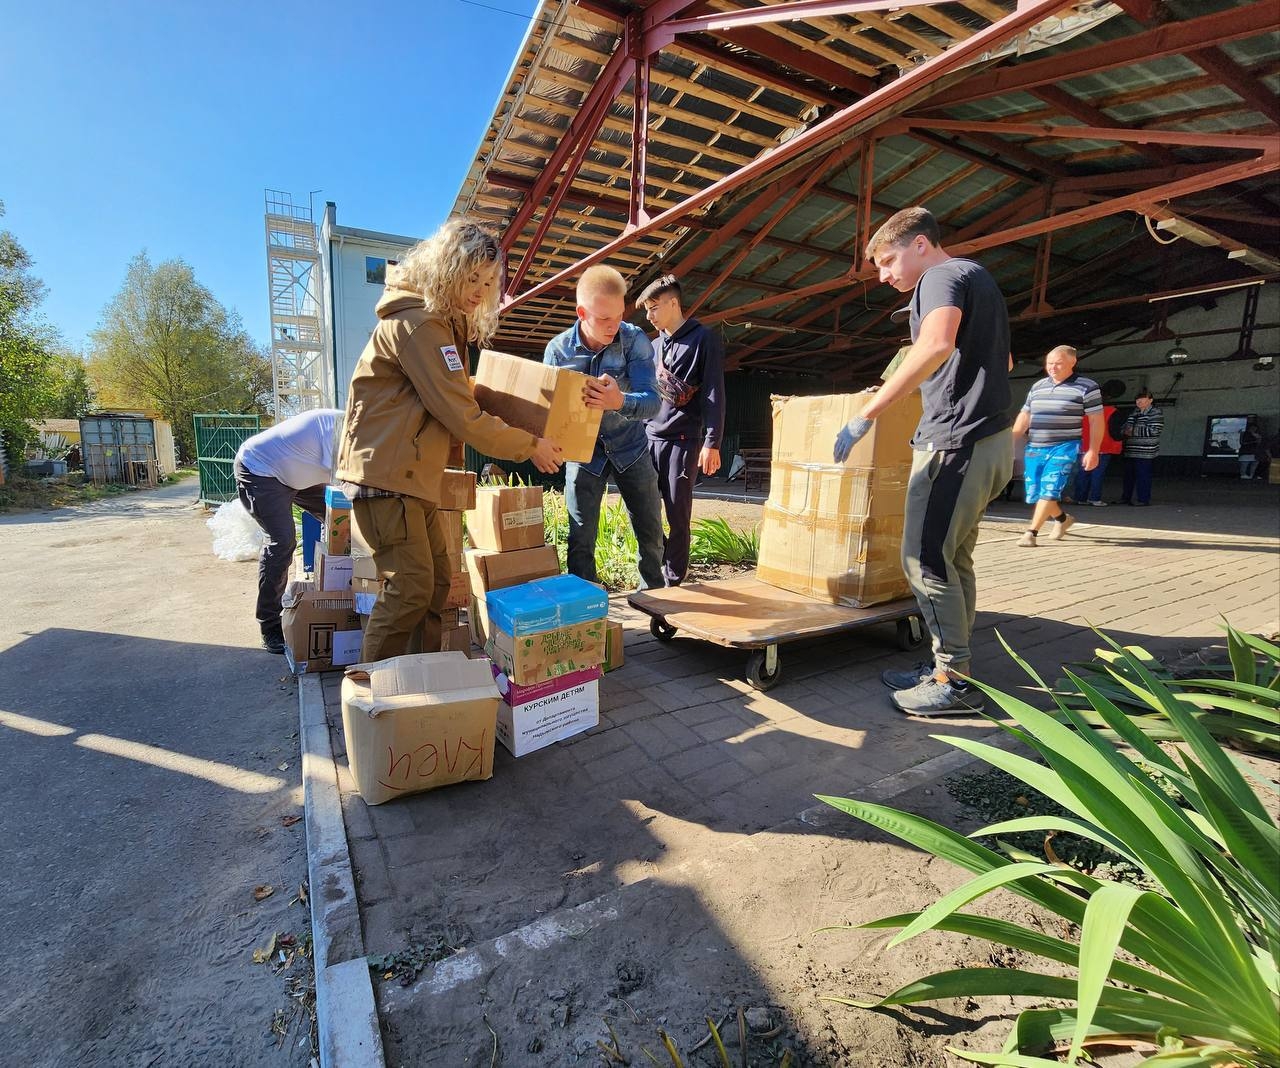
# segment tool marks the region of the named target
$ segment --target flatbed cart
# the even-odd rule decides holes
[[[896,623],[898,647],[908,651],[922,645],[926,636],[914,598],[905,598],[864,609],[834,605],[768,585],[751,574],[724,580],[687,583],[678,587],[640,591],[628,597],[631,606],[651,617],[650,631],[659,641],[668,642],[679,632],[722,646],[750,650],[744,675],[751,686],[760,691],[770,690],[781,679],[782,665],[778,646],[794,641],[838,633],[880,623]]]

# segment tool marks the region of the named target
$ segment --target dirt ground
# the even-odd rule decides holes
[[[26,1066],[189,1065],[298,1066],[310,1060],[311,960],[298,951],[309,943],[310,913],[297,894],[307,875],[294,685],[278,659],[259,649],[253,613],[254,565],[222,563],[211,555],[209,533],[194,503],[196,484],[189,480],[152,491],[134,492],[83,507],[0,516],[0,552],[8,563],[0,631],[0,840],[4,840],[5,874],[0,883],[0,1062]],[[271,962],[253,962],[275,936]],[[270,886],[270,894],[256,901],[254,888]]]

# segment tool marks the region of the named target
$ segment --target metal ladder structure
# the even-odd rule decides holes
[[[332,393],[324,358],[320,255],[311,206],[294,205],[292,195],[283,191],[265,190],[265,230],[269,289],[274,411],[277,421],[306,410],[323,407]]]

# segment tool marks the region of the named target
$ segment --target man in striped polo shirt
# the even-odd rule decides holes
[[[1036,547],[1040,529],[1046,521],[1053,521],[1050,539],[1060,540],[1075,520],[1061,508],[1060,500],[1080,454],[1083,419],[1088,418],[1090,447],[1081,460],[1081,469],[1090,473],[1099,462],[1098,446],[1103,434],[1103,403],[1098,385],[1092,380],[1075,374],[1077,352],[1072,346],[1061,345],[1050,350],[1045,359],[1046,376],[1032,386],[1013,427],[1014,436],[1029,435],[1024,464],[1025,498],[1034,508],[1031,524],[1016,544],[1023,547]]]

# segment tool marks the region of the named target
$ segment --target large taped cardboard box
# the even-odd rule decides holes
[[[871,392],[817,397],[773,398],[773,439],[770,491],[762,519],[757,576],[764,582],[829,603],[866,607],[907,596],[910,592],[899,562],[905,503],[912,459],[910,440],[920,416],[919,394],[911,394],[880,416],[843,465],[832,463],[832,447],[841,428],[871,400]]]
[[[463,781],[491,778],[499,696],[489,663],[470,659],[462,652],[454,651],[396,657],[363,666],[344,677],[341,690],[343,725],[349,766],[360,794],[370,806],[407,794],[420,792]]]
[[[536,548],[506,552],[473,549],[466,552],[465,562],[470,584],[469,621],[474,643],[483,649],[489,635],[489,619],[485,597],[488,592],[546,577],[560,574],[559,560],[555,546],[542,545]]]
[[[588,668],[598,666],[604,661],[606,620],[598,619],[541,633],[515,637],[497,628],[492,628],[485,646],[486,654],[513,683],[523,686],[534,685]]]
[[[363,642],[360,620],[355,610],[352,591],[338,592],[317,590],[313,582],[290,582],[282,599],[282,630],[286,648],[286,659],[294,673],[318,672],[346,666],[359,661]]]
[[[476,491],[476,508],[466,514],[467,530],[471,543],[475,548],[497,551],[511,551],[544,545],[543,488],[536,486],[481,486]]]
[[[602,672],[599,667],[588,668],[536,686],[521,686],[514,684],[494,665],[495,680],[503,697],[498,709],[497,738],[517,758],[590,729],[599,724],[599,702],[598,681]]]
[[[379,573],[372,557],[358,556],[351,558],[351,591],[354,595],[356,612],[368,616],[372,612],[374,604],[384,585],[384,578]],[[453,612],[468,605],[470,582],[461,557],[451,558],[450,589],[445,610]]]
[[[482,410],[533,434],[553,440],[563,449],[563,458],[568,461],[588,462],[594,453],[602,414],[601,410],[587,408],[583,400],[583,391],[589,376],[570,370],[551,367],[539,362],[489,350],[481,350],[473,384],[476,400]]]

